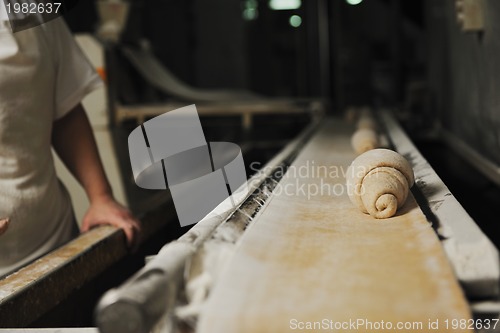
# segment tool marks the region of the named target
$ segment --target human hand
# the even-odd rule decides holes
[[[105,197],[93,201],[83,219],[81,229],[82,232],[86,232],[92,228],[101,225],[111,225],[122,229],[125,233],[128,245],[131,248],[135,248],[138,243],[141,228],[140,223],[132,214],[129,210],[117,202],[111,197]]]
[[[10,218],[1,218],[0,221],[0,236],[6,232],[8,228],[10,220],[8,219]]]

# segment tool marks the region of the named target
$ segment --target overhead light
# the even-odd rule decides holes
[[[245,20],[250,21],[254,20],[258,18],[258,13],[257,9],[251,8],[246,8],[243,12],[243,17]]]
[[[269,3],[269,7],[273,10],[295,10],[301,7],[301,0],[270,0]]]
[[[363,0],[346,0],[346,2],[350,5],[356,5],[360,4]]]
[[[295,28],[299,27],[302,23],[302,18],[298,15],[292,15],[289,20],[289,24],[293,27]]]
[[[246,0],[244,3],[244,7],[242,15],[245,20],[250,21],[257,19],[259,14],[258,9],[258,4],[257,0]]]

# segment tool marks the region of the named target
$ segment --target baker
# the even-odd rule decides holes
[[[90,125],[81,101],[87,94],[101,85],[101,80],[77,45],[62,18],[16,33],[12,33],[4,2],[0,0],[0,276],[7,274],[66,242],[79,233],[68,192],[57,177],[51,152],[52,147],[85,190],[90,202],[89,208],[82,221],[81,233],[101,224],[110,224],[123,229],[129,245],[137,241],[140,230],[140,223],[129,211],[114,199],[110,185],[105,175]]]

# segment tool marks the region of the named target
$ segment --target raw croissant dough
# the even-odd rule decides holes
[[[388,218],[394,215],[399,207],[403,205],[408,195],[409,190],[414,182],[414,176],[413,171],[408,161],[401,155],[393,151],[386,149],[373,149],[358,156],[351,164],[347,171],[346,177],[348,194],[352,203],[365,213],[367,213],[376,218]]]
[[[378,130],[377,122],[373,116],[373,112],[367,107],[362,107],[360,111],[359,118],[356,125],[358,130],[359,129],[370,129],[374,131]]]
[[[361,154],[367,151],[374,149],[379,148],[379,139],[377,133],[371,129],[358,129],[353,135],[351,139],[351,144],[353,148],[357,154]]]
[[[370,109],[366,107],[360,110],[359,114],[359,118],[356,126],[357,130],[354,134],[351,139],[351,144],[356,153],[361,154],[372,149],[379,148],[380,144],[379,136],[377,130],[377,124],[374,118]]]

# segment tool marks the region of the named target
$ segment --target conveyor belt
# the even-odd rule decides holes
[[[155,105],[122,105],[118,103],[112,110],[112,120],[117,123],[130,118],[137,119],[140,124],[146,119],[185,106],[185,102],[196,103],[200,115],[222,115],[226,116],[239,115],[243,116],[243,125],[246,130],[251,127],[252,115],[259,114],[287,114],[310,113],[316,116],[323,112],[324,106],[322,101],[318,99],[300,98],[271,98],[263,96],[244,90],[224,90],[202,89],[190,86],[180,80],[172,73],[149,51],[125,46],[122,51],[124,55],[133,66],[148,83],[171,98],[167,103]]]
[[[250,228],[243,236],[236,252],[217,282],[199,319],[197,333],[226,332],[289,332],[304,325],[320,322],[329,324],[350,322],[380,324],[383,320],[386,329],[377,329],[376,332],[397,331],[394,326],[389,330],[386,323],[418,325],[405,331],[430,332],[429,323],[439,321],[439,332],[456,332],[467,331],[445,326],[445,320],[471,318],[467,303],[434,231],[411,195],[396,217],[379,221],[358,211],[349,201],[345,192],[343,172],[355,157],[349,143],[352,130],[348,125],[337,120],[329,120],[307,145],[291,166],[281,183],[281,192],[276,190],[270,202],[259,214]],[[365,332],[374,330],[365,325],[339,331]],[[324,327],[317,327],[306,331],[323,331]]]
[[[237,101],[239,102],[256,100],[260,99],[258,96],[247,91],[213,90],[200,89],[189,86],[180,80],[164,66],[160,62],[152,53],[144,50],[127,47],[122,51],[126,57],[146,80],[152,85],[167,95],[183,100],[194,102],[212,102]]]

